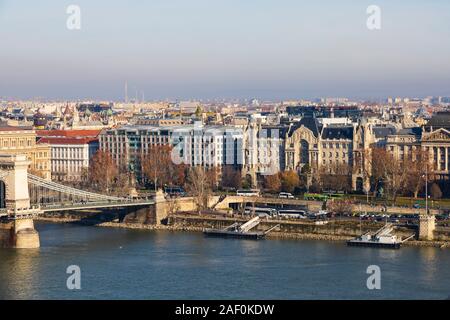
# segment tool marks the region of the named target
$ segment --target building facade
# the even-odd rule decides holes
[[[30,162],[29,172],[40,176],[45,179],[51,179],[50,145],[46,144],[36,144],[37,135],[35,130],[30,127],[22,127],[4,126],[0,128],[0,153],[7,154],[25,154]]]
[[[252,122],[248,125],[242,126],[243,138],[243,146],[242,150],[243,154],[243,176],[249,175],[252,179],[253,185],[256,185],[258,177],[276,174],[285,169],[285,163],[284,159],[285,153],[284,137],[286,130],[286,128],[282,126],[265,126]]]
[[[101,130],[53,130],[43,131],[38,133],[39,136],[38,145],[43,144],[50,146],[51,154],[51,176],[52,180],[61,181],[80,181],[84,173],[89,167],[91,158],[99,148],[98,136]]]
[[[427,156],[433,175],[443,186],[448,188],[448,181],[450,178],[450,112],[438,112],[425,125],[421,127],[399,130],[395,135],[388,135],[386,147],[394,156],[398,161],[402,161],[407,157],[413,157],[416,151],[424,152]]]
[[[309,186],[318,178],[320,174],[338,174],[351,176],[351,183],[352,189],[358,189],[361,191],[368,188],[369,181],[366,171],[368,164],[368,158],[369,151],[375,140],[374,128],[371,124],[353,123],[348,124],[324,123],[313,117],[305,117],[298,122],[291,125],[285,136],[285,166],[286,170],[292,170],[307,176],[307,185]]]
[[[241,166],[243,163],[243,156],[242,147],[243,135],[242,130],[237,128],[221,126],[204,126],[198,123],[193,125],[175,126],[150,126],[146,125],[136,126],[124,126],[120,128],[104,130],[100,136],[100,149],[108,151],[119,168],[133,168],[138,176],[141,168],[140,162],[143,155],[147,154],[153,146],[164,145],[169,145],[173,147],[172,152],[172,160],[177,164],[185,164],[191,166],[202,166],[206,168],[219,167],[226,165]]]
[[[105,130],[100,134],[100,148],[109,151],[119,167],[132,165],[139,171],[141,157],[156,145],[171,145],[174,149],[174,160],[191,166],[218,167],[225,165],[231,165],[241,168],[243,176],[250,175],[255,186],[258,178],[287,170],[295,171],[306,178],[306,183],[309,187],[323,175],[339,175],[348,177],[350,189],[362,192],[370,192],[370,179],[373,148],[384,148],[393,154],[395,159],[401,161],[416,150],[426,150],[434,167],[433,173],[441,180],[448,180],[450,168],[450,115],[441,113],[432,118],[425,127],[403,128],[397,124],[369,118],[362,118],[357,121],[347,118],[320,118],[306,116],[295,122],[270,126],[253,121],[237,126],[204,126],[200,124],[178,126],[174,125],[164,126],[137,125]]]

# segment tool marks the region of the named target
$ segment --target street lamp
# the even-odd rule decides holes
[[[425,203],[426,209],[426,213],[428,216],[428,164],[426,167],[425,179],[425,183],[426,199]]]
[[[422,175],[422,178],[425,178],[425,194],[426,192],[425,199],[425,204],[426,214],[428,214],[428,164],[425,169],[425,175]]]
[[[370,185],[365,184],[363,189],[366,194],[366,203],[368,206],[369,202],[369,199]]]

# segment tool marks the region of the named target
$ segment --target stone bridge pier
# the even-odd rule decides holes
[[[147,207],[139,208],[130,208],[128,209],[123,222],[128,223],[149,224],[156,225],[160,225],[164,223],[168,216],[170,210],[171,202],[165,199],[163,190],[157,190],[155,197],[155,203]]]
[[[434,238],[434,232],[436,228],[435,216],[433,214],[429,214],[425,213],[426,214],[421,214],[419,217],[419,223],[418,236],[419,240],[433,240]]]
[[[40,248],[39,233],[34,229],[33,215],[39,213],[36,209],[30,208],[30,201],[28,187],[27,169],[30,163],[27,159],[25,155],[8,155],[0,154],[0,209],[3,214],[2,220],[0,224],[0,246],[19,248]]]

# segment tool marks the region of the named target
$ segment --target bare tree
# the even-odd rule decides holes
[[[284,191],[289,192],[293,192],[298,185],[299,187],[300,181],[298,174],[294,171],[285,171],[280,174],[281,181],[281,189]]]
[[[330,168],[328,168],[321,166],[318,171],[319,180],[321,185],[322,189],[328,190],[332,190],[343,191],[348,192],[351,188],[351,174],[350,165],[343,163],[337,163]]]
[[[410,179],[411,169],[413,162],[409,153],[404,154],[402,159],[396,159],[392,153],[381,147],[376,147],[372,149],[372,154],[370,160],[370,165],[372,182],[374,185],[375,192],[377,191],[380,183],[382,183],[386,191],[388,198],[390,197],[394,202],[399,194],[407,191],[408,180]]]
[[[221,182],[221,186],[225,188],[233,188],[238,189],[242,188],[242,178],[241,171],[237,169],[233,168],[233,166],[228,165],[223,167]]]
[[[377,147],[372,148],[369,160],[369,168],[368,168],[370,176],[374,189],[374,195],[375,197],[377,192],[379,187],[384,181],[388,173],[389,161],[391,160],[388,153],[385,148]]]
[[[387,173],[385,177],[385,184],[387,188],[388,193],[391,197],[391,199],[395,202],[399,193],[403,190],[406,184],[408,178],[409,172],[409,168],[408,164],[410,161],[405,157],[404,161],[396,161],[393,156],[389,157],[389,162],[386,166],[387,170]]]
[[[334,199],[328,202],[327,203],[327,210],[328,210],[333,214],[337,215],[350,214],[352,213],[352,201],[351,201],[347,199],[343,200]]]
[[[333,179],[337,190],[346,192],[350,191],[351,187],[351,170],[348,164],[346,163],[337,163],[335,167],[334,174],[334,179]]]
[[[424,188],[425,184],[425,175],[428,174],[431,178],[433,174],[433,168],[432,164],[429,160],[429,155],[426,151],[421,149],[417,149],[412,152],[412,158],[407,165],[409,169],[409,172],[406,186],[408,191],[412,193],[415,199],[417,198],[420,191]]]
[[[280,175],[279,174],[276,174],[272,175],[266,175],[264,179],[264,188],[270,192],[276,193],[280,191],[281,185]]]
[[[436,200],[442,198],[442,192],[438,184],[437,183],[433,183],[431,187],[430,193],[433,199]]]
[[[205,171],[207,176],[208,184],[213,190],[217,190],[217,189],[219,182],[218,183],[219,172],[217,168],[218,167],[212,167],[206,170]]]
[[[91,182],[94,186],[101,191],[109,192],[113,186],[115,180],[118,173],[118,169],[111,156],[108,151],[98,150],[92,158],[90,167],[89,168],[89,175]]]
[[[211,188],[209,179],[208,175],[203,167],[200,166],[190,167],[187,182],[187,188],[194,198],[198,213],[208,208],[208,200],[211,193]]]
[[[163,186],[169,184],[176,184],[180,185],[184,184],[185,176],[185,165],[178,165],[173,162],[171,155],[172,147],[168,145],[158,145],[150,147],[147,153],[143,154],[141,157],[142,172],[144,177],[152,181],[156,191],[158,186]]]

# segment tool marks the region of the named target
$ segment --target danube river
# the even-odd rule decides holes
[[[36,250],[0,249],[0,299],[7,299],[432,299],[448,299],[450,295],[450,249],[405,247],[399,250],[347,247],[342,243],[313,241],[264,240],[260,241],[204,238],[202,234],[159,231],[145,231],[92,227],[66,224],[47,224],[37,223],[41,239],[41,248]],[[65,284],[70,274],[66,274],[67,266],[78,265],[81,271],[81,290],[69,290]],[[381,271],[381,289],[369,290],[366,283],[369,276],[366,272],[369,265],[378,265]]]

